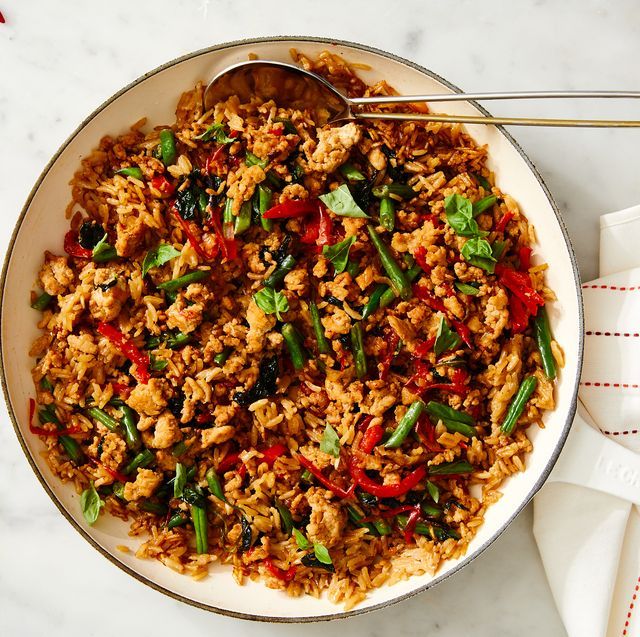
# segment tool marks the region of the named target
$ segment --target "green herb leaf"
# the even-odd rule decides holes
[[[475,296],[479,294],[479,289],[473,285],[469,284],[459,281],[455,281],[454,286],[462,293],[468,295]]]
[[[181,252],[169,244],[160,244],[148,251],[143,261],[142,268],[142,276],[145,277],[149,270],[154,267],[158,267],[162,265],[181,254]]]
[[[168,364],[168,360],[150,355],[150,360],[149,369],[152,371],[161,371],[166,368]]]
[[[275,501],[275,505],[280,515],[281,523],[282,530],[288,534],[292,533],[293,527],[293,519],[291,513],[287,507],[283,502],[276,498]]]
[[[489,273],[493,274],[497,260],[493,255],[492,248],[487,240],[480,238],[472,238],[465,243],[461,251],[462,256],[470,263],[475,266],[483,269]]]
[[[334,266],[336,274],[343,272],[347,266],[350,249],[356,240],[356,236],[351,236],[336,244],[330,246],[326,244],[323,248],[323,255],[329,259]]]
[[[457,194],[449,195],[445,200],[445,210],[448,223],[458,235],[466,237],[477,237],[486,234],[480,231],[477,223],[473,217],[473,207],[471,202],[466,198]]]
[[[126,167],[115,171],[115,174],[120,174],[129,177],[129,176],[139,180],[142,179],[143,175],[142,171],[137,165],[132,167]]]
[[[266,314],[276,314],[278,320],[282,320],[281,313],[289,311],[289,306],[287,298],[282,292],[276,291],[273,288],[265,287],[253,296],[254,300],[260,309]]]
[[[245,155],[245,164],[248,166],[252,166],[256,165],[261,167],[263,169],[267,167],[268,161],[267,159],[261,159],[256,155],[248,151],[247,151]]]
[[[440,496],[440,491],[437,485],[427,480],[426,486],[429,493],[431,497],[436,504],[439,502]]]
[[[443,352],[456,347],[461,343],[461,339],[455,332],[451,330],[445,318],[442,317],[436,336],[436,340],[434,346],[434,353],[439,357]]]
[[[328,550],[323,544],[319,543],[314,543],[313,546],[315,556],[318,561],[323,564],[333,564],[333,563]]]
[[[500,259],[507,245],[507,241],[496,240],[492,245],[492,254],[496,260]]]
[[[274,122],[278,122],[283,124],[283,127],[286,134],[293,134],[297,136],[298,132],[295,126],[290,119],[281,117],[274,118]]]
[[[337,433],[330,424],[326,424],[326,425],[322,440],[320,444],[320,450],[337,458],[340,456],[340,441]]]
[[[186,467],[181,463],[177,463],[175,470],[176,471],[173,485],[174,487],[174,498],[181,498],[184,492],[184,488],[187,482],[187,474]]]
[[[214,123],[207,128],[205,132],[195,138],[206,142],[212,139],[221,144],[227,144],[232,143],[236,140],[226,135],[224,124],[220,123]]]
[[[370,218],[358,205],[354,199],[347,185],[343,184],[332,192],[320,196],[319,198],[331,211],[340,216],[356,218]]]
[[[353,164],[347,163],[341,166],[340,169],[341,174],[347,179],[351,181],[362,181],[367,180],[363,173],[358,170]]]
[[[473,211],[472,213],[474,218],[486,210],[491,207],[496,203],[497,199],[496,195],[490,195],[478,201],[473,203],[472,209]]]
[[[80,502],[83,515],[88,524],[92,525],[97,521],[100,511],[104,504],[94,486],[94,482],[91,482],[89,487],[82,492]]]
[[[107,243],[107,233],[105,233],[103,237],[95,246],[92,251],[92,259],[97,262],[105,262],[113,259],[117,257],[116,250],[111,245]]]
[[[300,549],[305,550],[309,549],[312,545],[302,532],[297,529],[294,526],[292,530],[296,543]]]

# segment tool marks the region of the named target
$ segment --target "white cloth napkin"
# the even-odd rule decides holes
[[[571,435],[547,484],[534,499],[534,532],[555,601],[570,637],[640,637],[640,546],[640,454],[640,422],[640,206],[601,216],[600,259],[600,278],[583,284],[585,319],[585,350],[578,411]],[[581,430],[597,444],[604,444],[610,455],[602,451],[590,455],[573,430]],[[619,486],[609,490],[603,485],[608,479]],[[604,442],[599,436],[605,436],[617,444]],[[600,432],[595,437],[588,425]],[[623,459],[618,462],[606,458]]]

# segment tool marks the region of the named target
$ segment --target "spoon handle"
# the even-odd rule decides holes
[[[496,117],[410,113],[364,112],[352,112],[352,116],[358,119],[395,120],[410,120],[417,121],[458,123],[527,126],[560,127],[603,128],[640,128],[640,120],[607,120],[567,119],[527,118]]]
[[[576,98],[597,99],[603,98],[626,99],[635,99],[640,98],[640,91],[537,91],[533,92],[500,92],[478,93],[460,93],[425,95],[378,95],[370,97],[351,98],[350,102],[355,105],[426,102],[443,102],[476,100],[480,101],[489,100],[534,99],[572,99]]]

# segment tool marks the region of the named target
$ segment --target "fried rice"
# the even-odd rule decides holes
[[[31,349],[39,422],[31,430],[41,437],[52,472],[78,489],[87,522],[100,524],[99,515],[114,515],[130,522],[130,535],[141,539],[137,554],[196,578],[216,575],[212,562],[231,565],[239,585],[247,577],[294,595],[322,595],[349,608],[365,598],[369,590],[410,576],[436,572],[442,561],[463,555],[507,476],[525,470],[525,455],[533,449],[526,431],[554,407],[553,379],[543,365],[532,316],[555,296],[544,284],[545,265],[529,262],[535,232],[512,198],[497,187],[487,165],[487,153],[457,124],[375,121],[322,126],[324,113],[279,106],[256,98],[245,104],[233,97],[204,113],[202,84],[180,97],[175,123],[150,130],[142,120],[120,137],[104,137],[74,175],[64,254],[45,253],[32,303],[42,311],[39,337]],[[368,87],[344,60],[327,52],[314,61],[293,50],[294,61],[320,74],[349,96],[393,94],[386,81]],[[525,378],[535,385],[519,413],[509,415]],[[556,366],[562,367],[562,349],[551,341]]]

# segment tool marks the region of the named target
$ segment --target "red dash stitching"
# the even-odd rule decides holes
[[[640,384],[621,383],[601,382],[581,381],[579,384],[588,387],[601,387],[610,388],[608,387],[617,388],[631,388],[635,389],[640,388]]]
[[[639,576],[629,605],[629,609],[627,613],[626,619],[622,633],[622,637],[625,637],[628,633],[627,628],[628,628],[639,590],[640,590],[640,578]]]
[[[640,337],[640,333],[634,333],[626,332],[622,333],[618,332],[614,332],[590,331],[586,331],[586,335],[591,336],[604,336],[627,337]]]
[[[600,284],[583,284],[582,287],[584,289],[601,289],[619,291],[631,291],[640,290],[640,286],[620,286]]]
[[[609,431],[600,429],[603,434],[616,436],[621,435],[629,435],[638,434],[640,430],[637,429],[620,431]]]

